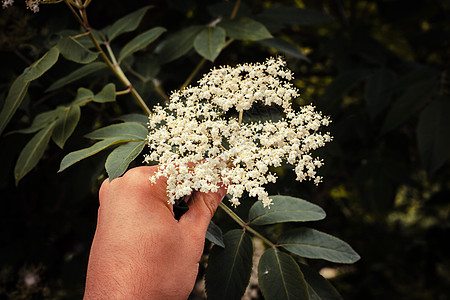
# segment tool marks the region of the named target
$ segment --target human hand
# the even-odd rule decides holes
[[[206,231],[214,212],[226,193],[226,189],[221,187],[217,193],[194,193],[189,202],[189,209],[178,221],[174,219],[173,211],[166,194],[166,178],[159,178],[154,185],[148,179],[157,171],[157,166],[133,168],[122,176],[111,181],[105,180],[100,189],[99,196],[100,203],[97,226],[91,249],[88,266],[84,299],[187,299],[194,286],[198,270],[198,266],[203,250]]]

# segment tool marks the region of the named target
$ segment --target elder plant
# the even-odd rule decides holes
[[[166,109],[158,105],[150,116],[148,142],[150,154],[146,156],[145,161],[158,161],[161,165],[152,182],[161,176],[168,177],[168,195],[172,204],[181,197],[190,195],[193,191],[216,192],[219,185],[226,185],[232,206],[237,206],[244,192],[262,201],[265,208],[273,203],[263,185],[276,182],[276,174],[270,172],[270,167],[279,167],[285,162],[295,167],[295,172],[299,181],[309,179],[318,184],[322,178],[316,175],[316,169],[322,165],[322,160],[311,157],[311,151],[323,146],[331,140],[330,134],[319,133],[319,127],[328,125],[329,119],[314,111],[313,106],[303,106],[298,114],[291,107],[291,100],[297,96],[298,92],[287,80],[292,79],[292,73],[285,68],[285,62],[281,59],[270,58],[263,64],[244,64],[234,68],[224,67],[213,70],[202,78],[197,87],[191,87],[173,93]],[[273,121],[242,123],[243,112],[260,103],[267,106],[274,105],[281,106],[285,116],[280,121]],[[238,117],[225,116],[231,110],[238,112]]]
[[[88,157],[112,148],[105,162],[105,168],[110,180],[121,176],[131,164],[139,164],[143,159],[142,153],[146,144],[150,149],[144,157],[144,162],[160,164],[158,171],[149,183],[162,176],[167,177],[169,202],[177,205],[197,191],[214,192],[222,185],[226,185],[232,207],[249,197],[257,200],[244,218],[224,203],[219,206],[241,227],[224,233],[212,221],[206,236],[214,245],[209,252],[206,275],[206,292],[209,299],[241,299],[250,280],[252,268],[256,270],[260,289],[265,299],[340,299],[338,292],[318,273],[307,265],[307,259],[322,259],[337,263],[353,263],[359,259],[358,255],[345,241],[308,227],[300,227],[268,237],[266,232],[274,232],[270,227],[287,222],[317,221],[325,218],[325,212],[317,205],[295,197],[268,194],[264,185],[278,181],[275,168],[288,165],[294,169],[298,181],[311,180],[317,185],[322,179],[315,171],[323,165],[323,160],[314,156],[314,151],[332,140],[329,133],[320,132],[331,121],[309,105],[294,109],[291,105],[299,93],[292,83],[293,75],[282,58],[270,58],[261,63],[215,68],[201,78],[196,86],[189,86],[207,60],[213,62],[235,39],[252,42],[274,38],[265,25],[252,16],[238,16],[241,1],[220,3],[210,9],[222,15],[205,25],[193,25],[168,35],[155,47],[143,54],[142,51],[151,47],[167,30],[162,27],[149,28],[125,43],[115,40],[124,33],[135,31],[151,6],[145,6],[123,17],[101,30],[92,29],[88,21],[88,8],[91,0],[43,0],[26,2],[28,8],[35,12],[39,11],[39,4],[64,2],[81,26],[80,30],[59,32],[46,53],[17,77],[10,87],[0,114],[0,134],[4,131],[27,94],[31,82],[38,80],[63,57],[82,66],[52,83],[44,93],[61,92],[71,84],[96,72],[110,70],[103,78],[104,86],[79,87],[70,101],[36,115],[28,128],[13,129],[13,133],[34,134],[19,155],[14,172],[16,184],[39,163],[51,140],[63,151],[66,142],[76,130],[82,112],[91,107],[115,105],[116,98],[130,95],[144,114],[117,116],[123,121],[91,131],[85,136],[97,142],[89,147],[69,153],[61,160],[60,172]],[[157,75],[159,69],[164,69],[166,63],[188,55],[192,49],[201,57],[198,64],[180,88],[169,96],[165,94]],[[167,103],[149,108],[138,87],[143,87],[150,82],[154,85],[154,91]],[[251,118],[254,107],[276,107],[281,114],[280,118],[257,120]],[[258,263],[253,265],[253,239],[260,239],[266,248]],[[152,76],[146,77],[137,71],[143,61],[145,68],[155,69]],[[282,49],[287,45],[275,39],[270,42],[274,49]],[[308,59],[299,51],[292,50],[288,53],[297,59]],[[148,54],[148,60],[134,60],[138,52],[144,56]],[[3,9],[11,6],[15,1],[3,0]],[[316,19],[328,20],[319,12],[313,12]],[[297,12],[307,14],[312,10],[293,9]],[[122,90],[117,90],[116,84],[122,85]]]

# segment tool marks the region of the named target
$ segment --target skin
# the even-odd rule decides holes
[[[222,188],[216,193],[195,193],[188,204],[190,209],[178,221],[174,220],[172,205],[168,204],[165,178],[160,178],[154,185],[147,179],[156,172],[158,166],[132,168],[122,176],[111,181],[105,180],[100,189],[99,200],[98,222],[91,249],[88,266],[84,299],[187,299],[194,286],[204,245],[206,230],[215,211],[226,193],[226,189]]]

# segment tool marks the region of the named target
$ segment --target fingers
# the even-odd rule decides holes
[[[172,207],[168,203],[166,178],[159,177],[154,184],[148,179],[154,175],[157,170],[158,166],[144,166],[131,169],[122,176],[111,181],[107,179],[102,183],[99,193],[100,206],[113,206],[117,209],[138,210],[152,212],[156,213],[161,207],[170,213],[173,216]]]
[[[188,212],[183,215],[179,222],[185,226],[191,227],[192,230],[195,230],[204,235],[205,234],[211,219],[220,203],[226,194],[226,187],[220,187],[218,191],[214,193],[210,192],[209,193],[195,192],[192,197],[188,204],[189,208]]]

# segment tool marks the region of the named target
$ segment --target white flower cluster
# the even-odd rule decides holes
[[[39,12],[39,0],[25,0],[28,10],[29,9],[35,13]],[[14,0],[3,0],[2,3],[2,7],[5,8],[6,8],[13,5],[14,4]]]
[[[198,87],[191,87],[172,93],[168,107],[155,107],[154,112],[149,118],[148,145],[151,153],[145,156],[145,162],[156,161],[161,165],[156,175],[149,179],[153,182],[161,176],[167,177],[167,191],[171,203],[195,191],[214,192],[222,185],[226,186],[233,205],[237,206],[244,192],[248,192],[249,196],[256,197],[263,202],[264,206],[272,204],[263,185],[276,182],[277,176],[269,171],[269,167],[278,167],[285,163],[294,165],[298,181],[313,180],[317,185],[322,179],[316,175],[316,169],[322,165],[322,161],[311,156],[310,152],[324,145],[331,140],[330,135],[319,132],[319,127],[329,125],[329,119],[316,112],[312,106],[303,106],[298,113],[292,110],[290,100],[298,95],[297,91],[287,80],[292,80],[292,73],[285,68],[285,62],[281,59],[270,58],[263,64],[248,64],[214,69],[200,80]],[[285,117],[278,121],[241,122],[243,110],[249,110],[256,103],[269,106],[274,105],[282,108]],[[239,118],[231,115],[233,111],[239,113]]]

